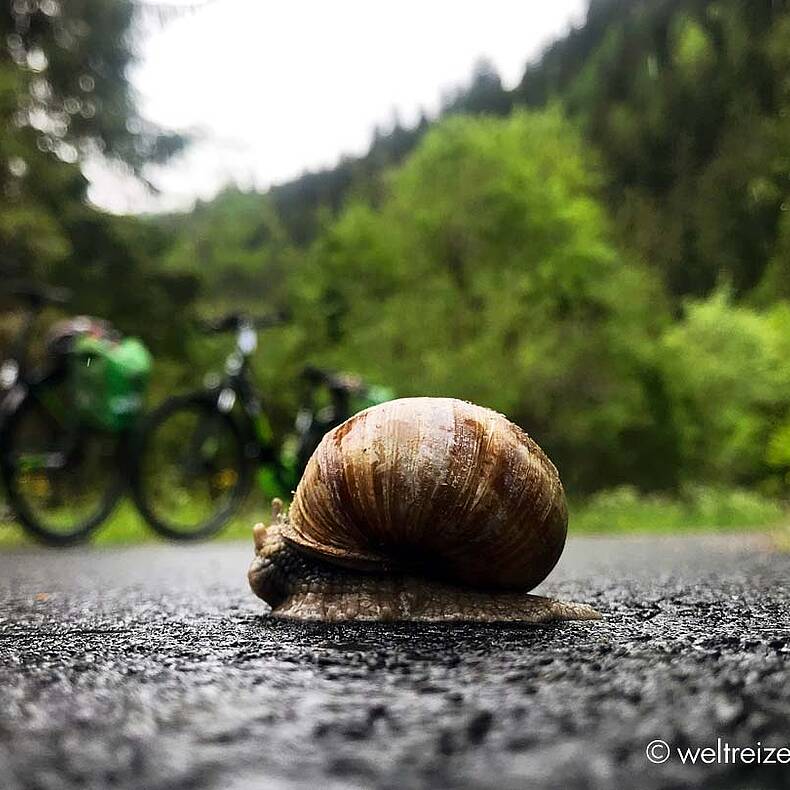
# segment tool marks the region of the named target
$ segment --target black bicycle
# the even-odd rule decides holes
[[[293,439],[280,448],[274,442],[267,414],[252,380],[250,358],[257,347],[259,330],[280,326],[287,319],[282,314],[256,317],[234,312],[210,322],[202,321],[198,327],[205,333],[236,333],[235,348],[227,358],[224,373],[204,389],[168,399],[143,423],[132,473],[132,490],[138,509],[153,529],[165,536],[180,540],[203,539],[217,532],[241,506],[250,491],[256,471],[285,497],[294,489],[309,458],[326,431],[339,424],[365,404],[354,400],[381,396],[381,392],[364,386],[359,379],[311,367],[305,368],[303,379],[309,391],[306,406],[298,412]],[[316,396],[319,388],[328,394],[328,404],[317,409]]]
[[[45,307],[64,305],[69,299],[69,291],[26,284],[6,290],[24,306],[22,325],[12,345],[10,355],[0,364],[0,472],[12,510],[26,530],[39,540],[51,545],[65,546],[82,541],[107,518],[120,496],[123,486],[122,468],[124,439],[117,433],[102,430],[81,418],[74,404],[65,349],[69,341],[68,332],[51,336],[46,362],[38,368],[30,363],[28,349],[36,320]],[[71,328],[75,332],[107,332],[110,328],[103,322],[83,317]]]

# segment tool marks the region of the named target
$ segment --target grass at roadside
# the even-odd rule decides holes
[[[677,496],[641,495],[629,486],[601,492],[582,501],[571,503],[570,534],[676,533],[702,531],[762,530],[773,534],[779,547],[790,551],[790,512],[783,505],[750,491],[689,487]],[[147,526],[129,501],[123,501],[110,519],[94,536],[93,543],[97,545],[129,545],[160,540]],[[233,519],[216,539],[251,541],[251,526],[257,521],[266,520],[268,505],[257,491],[250,499],[242,513]],[[28,545],[32,543],[19,526],[11,522],[0,521],[0,550],[8,547]]]
[[[105,546],[132,545],[165,541],[150,529],[129,500],[125,498],[119,505],[105,524],[98,529],[91,541],[92,545]],[[252,541],[252,525],[259,521],[265,521],[270,508],[257,493],[250,497],[243,510],[221,531],[216,540],[237,540]],[[0,518],[0,550],[18,546],[35,545],[34,541],[27,536],[22,527],[13,521]],[[3,504],[0,500],[0,511]]]
[[[600,492],[581,502],[571,504],[570,528],[575,533],[608,533],[710,531],[771,528],[790,519],[790,511],[780,503],[754,492],[742,489],[722,489],[699,486],[690,486],[673,496],[653,494],[644,495],[628,485]]]

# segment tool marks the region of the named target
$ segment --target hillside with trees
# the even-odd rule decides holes
[[[467,86],[448,96],[439,117],[375,132],[368,153],[257,194],[231,187],[185,214],[140,218],[111,218],[88,206],[77,161],[93,144],[131,168],[173,154],[184,141],[136,122],[122,68],[130,52],[105,52],[101,41],[83,43],[107,59],[107,81],[80,82],[86,68],[80,43],[62,66],[63,81],[43,87],[61,22],[80,20],[66,13],[47,23],[41,9],[26,24],[4,12],[4,35],[20,46],[0,63],[7,127],[0,142],[6,159],[0,251],[7,272],[11,261],[33,260],[42,276],[76,286],[84,303],[146,337],[158,356],[161,381],[181,386],[219,357],[222,346],[193,335],[189,316],[233,306],[291,311],[291,324],[265,335],[256,363],[280,435],[288,430],[299,401],[297,374],[306,361],[354,371],[403,395],[428,394],[464,397],[504,411],[533,433],[557,461],[573,495],[630,484],[642,491],[682,491],[697,485],[752,488],[771,496],[786,496],[790,482],[790,81],[790,3],[779,0],[593,0],[586,21],[528,65],[519,86],[507,91],[491,65],[480,63]],[[100,17],[113,37],[128,24],[132,3],[114,0],[115,16],[86,1],[75,6]],[[120,271],[130,287],[116,288]]]

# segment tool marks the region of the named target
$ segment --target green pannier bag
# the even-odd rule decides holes
[[[75,406],[81,419],[96,427],[113,431],[121,431],[131,426],[142,411],[152,363],[151,355],[143,344],[135,338],[126,338],[119,341],[87,335],[77,338],[69,356],[71,386]]]

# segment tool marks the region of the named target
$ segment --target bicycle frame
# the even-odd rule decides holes
[[[234,409],[244,435],[254,442],[254,447],[247,447],[248,457],[260,464],[279,463],[268,424],[263,422],[265,414],[259,395],[251,377],[252,371],[250,359],[257,347],[257,332],[251,322],[242,322],[237,332],[236,347],[226,359],[224,375],[219,382],[210,384],[207,392],[215,402],[217,410],[223,413],[233,413]],[[237,404],[241,407],[235,410]]]

